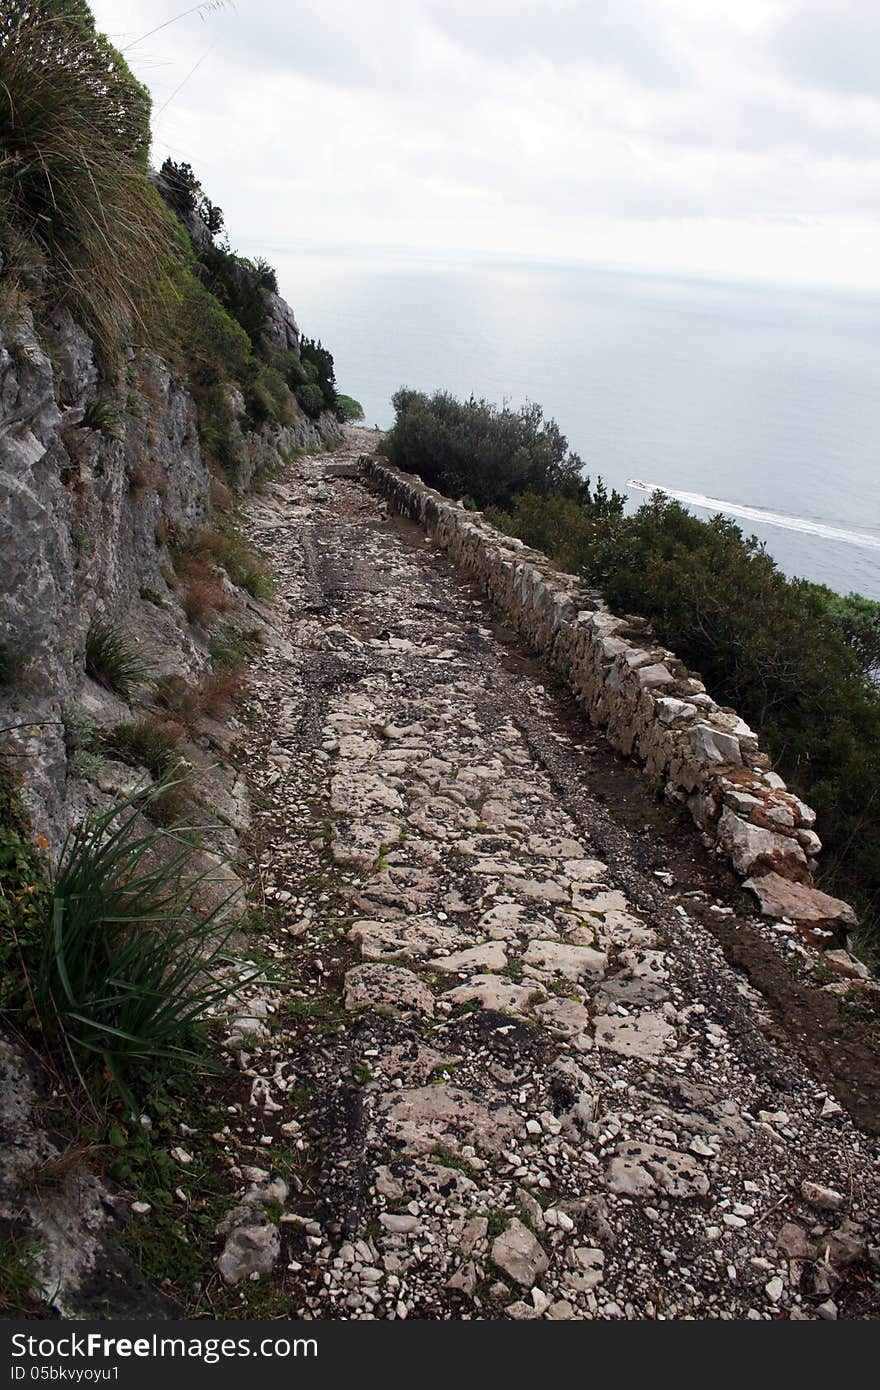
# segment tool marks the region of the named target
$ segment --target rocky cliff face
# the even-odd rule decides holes
[[[82,794],[71,781],[64,717],[71,705],[82,706],[102,725],[124,717],[127,707],[87,677],[84,656],[87,630],[96,618],[119,623],[140,643],[158,674],[197,675],[208,663],[208,635],[187,621],[171,570],[169,544],[205,521],[211,502],[212,478],[200,447],[195,404],[182,382],[156,354],[130,351],[123,378],[110,390],[100,385],[91,340],[63,310],[37,336],[28,317],[0,332],[0,648],[4,671],[0,694],[0,723],[13,756],[27,759],[23,794],[37,830],[56,846],[81,806]],[[243,399],[232,393],[241,490],[291,450],[321,447],[339,434],[330,416],[314,424],[302,413],[291,427],[245,428]],[[298,330],[290,307],[274,295],[270,315],[273,334],[288,348],[298,348]]]

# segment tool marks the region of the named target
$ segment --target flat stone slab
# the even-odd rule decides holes
[[[361,919],[355,922],[348,934],[348,938],[360,946],[362,955],[367,961],[383,961],[390,957],[405,956],[424,958],[433,954],[439,949],[445,949],[458,944],[461,938],[455,927],[422,917],[411,917],[387,920]]]
[[[536,912],[534,908],[515,903],[502,903],[494,906],[481,916],[478,923],[479,930],[494,939],[512,939],[520,936],[549,938],[556,934],[552,921]]]
[[[651,979],[623,977],[618,976],[604,980],[599,986],[598,995],[614,1003],[619,1003],[629,1008],[640,1008],[646,1005],[666,1002],[669,997],[669,990],[659,983]]]
[[[511,868],[508,864],[507,871],[506,887],[514,893],[527,899],[552,905],[560,905],[569,903],[570,895],[569,890],[555,879],[535,879],[510,877]]]
[[[531,1288],[549,1267],[549,1259],[539,1241],[518,1218],[514,1217],[506,1229],[494,1241],[491,1248],[491,1258],[500,1270],[525,1288]]]
[[[631,1016],[605,1016],[598,1020],[595,1029],[595,1041],[601,1047],[620,1055],[648,1060],[656,1060],[667,1050],[676,1046],[676,1035],[674,1029],[659,1015],[647,1012]]]
[[[498,941],[491,942],[457,952],[447,956],[438,956],[431,959],[428,964],[434,970],[445,973],[468,973],[482,971],[500,971],[507,965],[507,957],[503,943]]]
[[[552,1034],[567,1038],[575,1038],[589,1033],[590,1017],[586,1008],[575,1000],[555,997],[537,1006],[534,1011],[537,1018]]]
[[[564,860],[562,867],[564,873],[573,885],[595,884],[608,872],[608,866],[601,861],[589,858],[578,857],[578,858]]]
[[[332,777],[330,802],[331,810],[338,814],[365,817],[377,809],[398,812],[403,811],[403,803],[397,791],[376,775],[364,772],[345,772]]]
[[[495,1156],[508,1147],[521,1123],[520,1116],[500,1097],[490,1102],[479,1100],[470,1092],[448,1083],[400,1090],[382,1095],[377,1101],[377,1115],[390,1141],[411,1154],[426,1155],[442,1145],[456,1152],[469,1143],[482,1152]]]
[[[340,818],[334,823],[331,838],[331,852],[336,863],[367,869],[372,868],[380,856],[383,846],[396,844],[399,839],[401,827],[399,822],[383,819],[364,822]]]
[[[523,986],[501,976],[489,974],[477,974],[465,983],[445,993],[443,998],[455,1004],[478,1002],[483,1008],[520,1016],[524,1014],[533,1000],[542,996],[533,986]]]
[[[617,1145],[606,1170],[606,1182],[609,1190],[620,1195],[645,1196],[660,1194],[673,1198],[692,1199],[706,1196],[710,1189],[709,1177],[696,1159],[689,1154],[647,1143],[628,1142]]]
[[[346,973],[344,1002],[347,1010],[369,1009],[388,1012],[395,1015],[412,1012],[433,1016],[435,1003],[433,993],[413,972],[396,965],[371,963],[354,967]]]
[[[589,947],[562,942],[535,939],[531,941],[523,957],[524,963],[536,969],[574,980],[585,978],[602,978],[607,966],[607,954]]]
[[[840,927],[853,928],[858,925],[858,920],[852,907],[847,903],[818,890],[790,880],[773,871],[758,877],[751,877],[745,881],[744,886],[754,892],[759,901],[762,914],[778,918],[785,917],[804,924],[832,929]]]

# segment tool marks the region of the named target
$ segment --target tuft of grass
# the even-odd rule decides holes
[[[107,751],[123,762],[135,767],[143,767],[158,779],[163,777],[178,761],[183,732],[179,725],[167,719],[145,717],[137,720],[120,723],[105,736],[104,745]]]
[[[203,627],[209,627],[221,612],[227,611],[230,606],[230,600],[220,581],[212,576],[199,577],[187,575],[184,579],[183,607],[189,621]]]
[[[39,1282],[34,1251],[31,1245],[21,1237],[8,1233],[0,1236],[0,1312],[7,1316],[34,1316],[42,1302],[38,1294]]]
[[[121,433],[121,423],[118,411],[107,401],[99,397],[89,402],[85,408],[82,422],[82,426],[100,433],[110,440],[119,440]]]
[[[193,531],[175,548],[174,559],[176,571],[185,581],[203,576],[207,567],[212,565],[225,570],[232,583],[257,598],[270,598],[273,591],[272,581],[261,559],[242,537],[236,534],[231,524],[225,518],[221,526],[199,528]]]
[[[21,805],[16,776],[0,761],[0,1009],[15,1013],[17,1021],[25,1021],[32,1011],[31,1002],[23,985],[24,963],[39,947],[47,901],[47,866],[38,851]],[[47,842],[37,836],[37,843],[45,850]]]
[[[0,238],[18,238],[45,264],[51,301],[66,304],[89,331],[103,354],[114,354],[135,335],[157,346],[167,332],[182,249],[169,214],[148,178],[149,97],[117,51],[98,32],[84,3],[60,5],[53,0],[35,0],[31,3],[4,5],[0,16]]]
[[[241,690],[242,682],[238,669],[225,668],[206,674],[198,683],[192,684],[179,675],[170,675],[162,678],[154,685],[152,697],[153,704],[179,724],[191,731],[195,729],[201,718],[218,719],[226,715],[234,704]]]
[[[85,648],[85,664],[88,674],[129,703],[137,688],[148,680],[152,666],[131,635],[109,620],[94,619],[87,633]]]
[[[212,636],[209,647],[209,653],[215,670],[236,672],[245,666],[250,658],[261,646],[261,637],[259,629],[246,630],[229,623],[220,626]]]
[[[84,1073],[99,1065],[129,1104],[128,1075],[133,1068],[147,1064],[181,1068],[198,1059],[206,1066],[207,1019],[241,984],[241,970],[224,970],[230,959],[225,950],[233,924],[224,924],[225,904],[200,919],[192,903],[200,878],[189,874],[192,849],[178,834],[146,825],[143,816],[155,794],[140,792],[101,813],[88,817],[65,838],[50,884],[41,958],[29,986],[47,1043]]]

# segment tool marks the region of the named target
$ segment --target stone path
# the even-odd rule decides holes
[[[274,927],[260,943],[285,981],[244,1011],[229,1041],[252,1084],[247,1136],[236,1139],[253,1217],[227,1223],[226,1275],[269,1269],[290,1295],[290,1316],[481,1318],[828,1318],[870,1315],[879,1191],[876,1148],[773,1031],[763,999],[733,970],[662,871],[642,867],[625,839],[591,820],[579,751],[553,713],[553,693],[513,662],[482,603],[423,537],[393,518],[353,474],[365,437],[353,431],[339,454],[302,459],[250,505],[249,535],[271,559],[279,582],[278,620],[258,667],[243,751],[257,806],[252,869]],[[270,1233],[262,1212],[276,1154],[292,1151],[296,1166],[271,1192],[281,1217]]]

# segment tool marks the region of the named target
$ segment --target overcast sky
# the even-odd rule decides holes
[[[187,8],[184,0],[91,0],[96,18],[154,94],[155,162],[168,155],[191,163],[209,195],[224,208],[232,245],[247,254],[283,252],[304,244],[575,261],[652,271],[880,289],[880,4],[875,0],[249,0],[180,19],[146,38],[148,31]]]

